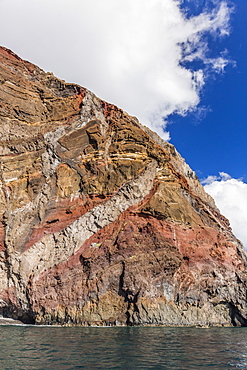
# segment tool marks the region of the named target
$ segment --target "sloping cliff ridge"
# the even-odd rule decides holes
[[[122,110],[101,100],[88,90],[74,84],[68,84],[28,62],[24,61],[3,46],[0,50],[0,314],[27,322],[41,324],[114,325],[247,325],[246,286],[246,251],[232,233],[228,222],[219,212],[210,196],[205,193],[196,176],[171,144],[167,143]]]

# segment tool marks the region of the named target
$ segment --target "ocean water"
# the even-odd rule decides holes
[[[0,326],[0,370],[50,369],[54,370],[85,369],[179,369],[183,370],[192,369],[247,369],[247,328],[175,328],[153,327],[104,327],[100,328],[92,327],[88,328],[82,327],[46,327],[24,326]]]

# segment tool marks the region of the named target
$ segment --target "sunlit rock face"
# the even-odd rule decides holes
[[[232,233],[227,220],[220,214],[213,201],[204,191],[194,173],[173,147],[120,109],[101,100],[85,88],[62,81],[21,59],[9,50],[0,47],[0,310],[1,314],[27,322],[42,324],[101,325],[247,325],[246,288],[246,255],[242,246]]]

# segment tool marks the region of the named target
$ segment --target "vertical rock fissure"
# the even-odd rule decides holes
[[[135,295],[131,290],[127,289],[124,289],[124,280],[125,276],[126,266],[124,261],[122,261],[122,271],[119,277],[119,285],[118,294],[124,298],[124,300],[127,304],[127,309],[125,313],[126,317],[126,325],[131,326],[133,325],[134,321],[134,317],[133,317],[135,313],[139,313],[139,310],[137,305],[138,297],[140,293],[140,289]]]
[[[234,304],[230,302],[228,305],[229,307],[231,320],[234,327],[235,326],[247,327],[247,319],[243,317],[243,316],[240,312],[238,307]]]

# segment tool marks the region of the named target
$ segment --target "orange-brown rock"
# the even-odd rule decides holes
[[[19,57],[9,50],[0,47],[0,311],[3,315],[38,324],[107,325],[247,325],[246,288],[246,251],[232,233],[228,222],[219,212],[210,196],[206,194],[196,176],[171,144],[165,142],[135,119],[116,107],[101,100],[85,88],[64,82]]]

